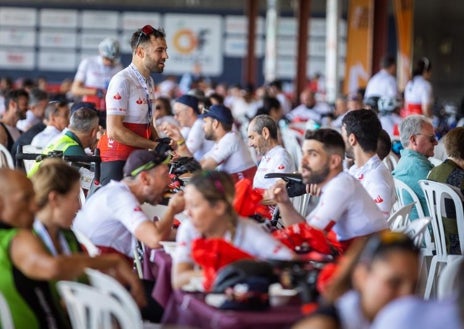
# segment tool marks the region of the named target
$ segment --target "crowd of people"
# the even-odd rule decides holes
[[[235,209],[236,187],[245,179],[271,210],[278,207],[282,227],[295,233],[313,230],[327,239],[336,270],[320,293],[319,308],[307,318],[296,321],[294,328],[382,328],[400,309],[394,301],[418,290],[420,248],[406,234],[390,232],[387,222],[396,201],[394,178],[403,181],[417,194],[424,210],[428,208],[418,181],[426,178],[456,186],[464,193],[464,127],[452,128],[440,142],[434,132],[430,78],[432,65],[425,56],[419,60],[405,89],[403,103],[395,79],[396,61],[389,55],[382,62],[382,69],[369,80],[365,93],[338,98],[333,106],[325,101],[317,88],[309,84],[295,104],[282,92],[281,81],[273,81],[258,88],[233,86],[228,89],[222,84],[212,85],[199,72],[180,84],[170,78],[163,84],[160,76],[169,60],[165,31],[147,25],[133,32],[130,42],[132,53],[131,63],[124,69],[119,60],[119,43],[112,39],[104,39],[98,46],[99,55],[82,61],[68,91],[55,96],[36,85],[15,87],[2,83],[0,92],[5,104],[0,121],[0,142],[15,158],[28,145],[33,145],[42,154],[28,170],[18,160],[16,169],[0,168],[0,290],[10,307],[16,328],[68,328],[70,324],[56,291],[56,280],[85,280],[84,269],[90,267],[111,273],[128,287],[148,320],[160,321],[164,310],[150,295],[152,284],[140,281],[133,270],[134,243],[141,243],[148,248],[159,248],[162,240],[177,240],[172,270],[172,287],[179,290],[194,278],[205,277],[205,288],[210,290],[214,273],[208,270],[206,251],[214,250],[223,267],[238,259],[274,259],[290,261],[305,259],[281,236],[269,233],[269,225],[260,225]],[[169,195],[164,216],[150,219],[141,208],[144,203],[155,205],[164,202],[172,181],[171,164],[180,158],[191,158],[196,168],[185,187]],[[82,188],[79,164],[69,165],[58,156],[87,156],[95,154],[101,158],[99,179],[94,181],[84,204],[78,203]],[[303,212],[295,208],[284,180],[264,177],[269,173],[293,173],[298,171],[313,205]],[[444,302],[453,307],[449,328],[462,328],[462,283],[458,282],[457,293]],[[102,255],[92,258],[82,248],[72,230],[80,231],[98,247]],[[414,315],[434,305],[416,300],[406,303],[412,313],[401,312],[405,324]],[[441,165],[434,167],[431,161],[440,146],[445,150]],[[449,229],[449,249],[456,253],[456,230]],[[398,157],[399,161],[393,171],[384,164],[384,157]],[[189,218],[178,226],[175,217],[182,212]],[[423,328],[436,328],[424,322]],[[413,211],[411,220],[419,218]]]

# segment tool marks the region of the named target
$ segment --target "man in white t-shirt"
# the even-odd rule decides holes
[[[184,95],[175,100],[173,112],[174,116],[182,128],[187,127],[189,132],[184,136],[178,126],[165,122],[162,126],[163,132],[174,141],[177,145],[181,145],[185,143],[189,152],[192,153],[195,160],[200,161],[206,152],[207,153],[215,143],[212,141],[206,140],[203,128],[203,120],[199,117],[200,113],[198,100],[197,97],[190,95]]]
[[[104,252],[121,254],[129,258],[133,257],[132,247],[135,238],[151,248],[159,248],[159,242],[168,238],[171,232],[174,216],[184,209],[183,192],[177,193],[170,199],[167,210],[162,219],[153,221],[142,210],[141,205],[145,202],[154,205],[161,201],[164,193],[170,181],[167,164],[170,159],[166,155],[144,150],[135,150],[130,155],[124,167],[124,177],[122,181],[113,181],[96,191],[85,203],[74,221],[73,227],[85,235]]]
[[[395,77],[396,73],[396,59],[392,56],[388,55],[381,59],[381,70],[371,77],[371,78],[368,82],[364,96],[364,99],[375,97],[382,98],[380,97],[398,98],[398,89],[396,79]]]
[[[204,110],[202,115],[204,122],[205,139],[213,140],[215,143],[212,149],[206,153],[200,162],[203,169],[215,169],[222,170],[232,175],[235,181],[245,178],[253,180],[256,170],[256,166],[253,161],[247,146],[238,132],[232,130],[234,121],[230,109],[222,105],[214,105]]]
[[[275,183],[277,179],[263,178],[268,173],[292,173],[295,169],[294,162],[289,153],[278,142],[278,130],[276,122],[268,115],[257,115],[250,123],[248,127],[248,145],[254,148],[257,154],[261,157],[253,182],[253,188],[266,189],[270,187]]]
[[[105,97],[108,86],[111,79],[115,74],[122,70],[122,66],[119,61],[120,51],[120,46],[118,40],[111,38],[106,38],[98,44],[99,55],[85,58],[81,61],[75,76],[71,89],[71,93],[75,96],[82,97],[82,101],[94,103],[96,108],[102,111],[106,111]]]
[[[286,226],[306,221],[309,225],[326,232],[332,231],[344,251],[353,239],[386,229],[387,225],[386,220],[372,199],[356,178],[343,171],[343,161],[345,154],[345,146],[342,136],[333,129],[320,129],[315,131],[307,131],[302,149],[303,155],[301,162],[301,170],[304,183],[317,185],[321,192],[319,201],[315,209],[305,218],[293,207],[286,190],[284,181],[280,180],[268,191],[268,195],[272,196],[279,208],[282,220]]]
[[[354,161],[354,165],[349,169],[349,173],[359,180],[387,219],[394,203],[396,200],[396,196],[393,178],[390,172],[385,166],[376,153],[379,135],[382,128],[379,120],[375,112],[371,110],[349,111],[342,120],[342,136],[345,142],[346,150],[346,156]]]
[[[315,92],[308,89],[306,89],[301,92],[300,97],[300,104],[287,114],[287,118],[293,121],[306,121],[311,120],[315,122],[320,125],[326,122],[322,119],[332,113],[331,107],[325,102],[317,101],[315,96]]]

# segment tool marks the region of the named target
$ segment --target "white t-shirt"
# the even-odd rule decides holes
[[[31,145],[36,146],[34,147],[44,148],[55,138],[60,135],[61,131],[60,130],[53,126],[47,126],[46,128],[35,136],[34,137],[31,142]]]
[[[349,240],[355,237],[364,236],[388,228],[386,220],[370,196],[361,184],[352,176],[349,173],[341,172],[327,183],[322,189],[320,198],[317,207],[306,217],[306,221],[312,226],[324,230],[329,228],[333,225],[332,229],[336,234],[338,241],[344,241]]]
[[[428,81],[421,76],[416,76],[411,80],[407,83],[404,92],[404,99],[406,104],[416,104],[414,105],[428,104],[432,103],[433,98],[432,87],[429,81]]]
[[[236,247],[260,259],[279,259],[288,260],[292,259],[293,255],[292,251],[282,244],[268,233],[263,230],[257,223],[245,218],[239,218],[237,224],[234,238],[231,242],[231,236],[229,231],[225,234],[224,239],[232,244]],[[193,240],[201,237],[201,234],[197,231],[188,219],[179,226],[176,238],[177,244],[176,250],[173,259],[173,264],[184,263],[194,263],[192,258],[191,247]]]
[[[143,222],[150,220],[142,210],[141,206],[126,184],[122,182],[112,181],[100,189],[87,200],[82,208],[78,213],[74,221],[73,227],[89,238],[95,245],[100,246],[110,247],[132,258],[133,256],[132,249],[133,235],[137,227]]]
[[[374,96],[381,97],[396,98],[398,95],[398,89],[397,85],[396,78],[390,74],[384,69],[382,69],[371,78],[368,82],[364,96],[364,98],[368,98]]]
[[[402,117],[395,113],[388,113],[390,114],[383,115],[379,115],[379,119],[381,123],[382,128],[388,133],[391,139],[399,139],[399,134],[398,136],[399,131],[399,127],[402,121]],[[395,136],[395,127],[397,127],[398,132]]]
[[[264,155],[262,157],[257,169],[257,171],[254,177],[253,184],[254,188],[266,189],[272,186],[276,182],[277,178],[264,178],[265,174],[270,173],[290,173],[295,171],[294,162],[290,155],[281,145],[277,145],[270,150]]]
[[[222,137],[219,141],[215,143],[212,149],[204,155],[203,159],[212,158],[218,165],[217,169],[231,174],[241,172],[254,166],[255,166],[248,148],[238,132],[232,131]]]
[[[386,167],[377,155],[375,155],[367,161],[363,166],[359,168],[354,165],[349,169],[349,173],[354,177],[358,179],[387,219],[393,206],[393,205],[396,200],[396,195],[393,178],[390,171]]]
[[[78,69],[75,76],[75,80],[83,82],[86,87],[98,88],[106,90],[111,79],[114,75],[122,69],[121,64],[118,64],[113,67],[104,65],[101,56],[95,56],[83,59],[79,65]]]
[[[205,134],[203,128],[204,123],[202,119],[198,118],[194,123],[188,133],[186,141],[186,145],[188,149],[193,155],[193,156],[197,161],[201,160],[204,155],[214,146],[214,142],[209,140],[205,140]]]
[[[413,328],[428,329],[462,329],[464,325],[460,320],[456,299],[448,299],[437,301],[426,301],[417,297],[411,296],[395,300],[382,309],[376,317],[370,329],[388,329],[392,328],[399,329],[409,329]]]
[[[33,126],[41,122],[43,120],[40,118],[35,116],[33,112],[30,110],[29,109],[26,113],[26,119],[20,120],[17,122],[16,127],[20,130],[24,132],[26,131]]]

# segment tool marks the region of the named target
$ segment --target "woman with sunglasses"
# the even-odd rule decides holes
[[[234,184],[231,176],[225,172],[217,171],[201,171],[194,174],[185,189],[185,207],[190,220],[182,222],[177,233],[177,245],[173,261],[172,283],[174,288],[178,289],[189,282],[192,277],[203,277],[203,271],[196,268],[193,254],[198,251],[195,247],[211,239],[219,239],[236,252],[263,259],[292,259],[294,256],[293,252],[276,240],[255,223],[250,220],[238,216],[233,207],[235,192]],[[220,249],[216,257],[221,258]]]
[[[354,244],[335,275],[333,282],[324,295],[325,300],[314,314],[296,324],[293,329],[329,328],[356,329],[369,328],[379,311],[386,305],[393,300],[404,296],[411,295],[415,292],[419,273],[419,250],[410,238],[402,233],[386,231],[370,237],[367,241],[359,241],[358,244]]]

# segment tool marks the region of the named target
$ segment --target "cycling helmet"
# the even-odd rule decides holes
[[[383,97],[378,100],[378,110],[381,112],[393,112],[399,105],[399,103],[396,98],[388,97]]]
[[[119,58],[120,54],[120,47],[119,43],[116,39],[110,38],[105,38],[98,46],[99,51],[100,55],[111,60],[116,60]]]

